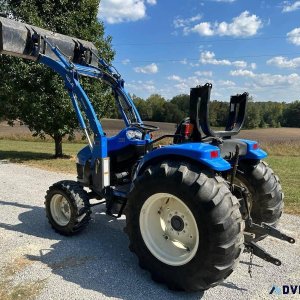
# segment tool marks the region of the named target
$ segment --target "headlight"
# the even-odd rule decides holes
[[[140,139],[141,140],[143,135],[142,132],[138,131],[135,131],[135,137],[136,139]]]
[[[135,130],[128,130],[126,133],[127,138],[130,139],[142,139],[142,132]]]

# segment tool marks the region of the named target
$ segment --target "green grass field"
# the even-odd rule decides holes
[[[53,159],[54,148],[54,144],[50,142],[32,141],[19,141],[2,139],[0,142],[0,160],[8,160],[12,162],[20,163],[48,170],[67,173],[76,173],[76,169],[75,165],[77,152],[84,146],[83,144],[69,143],[64,143],[63,148],[66,157],[61,159]],[[285,195],[285,211],[291,213],[300,215],[300,199],[299,195],[300,189],[300,157],[299,153],[300,143],[295,142],[286,144],[280,143],[268,144],[266,147],[270,155],[266,160],[274,170],[276,174],[280,177]]]

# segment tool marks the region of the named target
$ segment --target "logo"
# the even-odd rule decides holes
[[[273,286],[270,292],[268,293],[271,294],[281,295],[281,288],[276,286]]]
[[[300,295],[300,285],[288,285],[276,286],[274,284],[269,293],[269,294],[278,295],[297,295],[295,294]]]

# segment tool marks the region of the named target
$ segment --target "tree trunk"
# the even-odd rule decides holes
[[[62,136],[58,134],[56,134],[54,135],[55,147],[55,156],[56,158],[61,157],[63,156],[62,147]]]

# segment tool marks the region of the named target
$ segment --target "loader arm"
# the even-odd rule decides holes
[[[90,42],[67,36],[51,32],[44,29],[6,18],[0,17],[0,54],[4,54],[34,61],[46,65],[61,76],[64,81],[81,128],[82,128],[88,140],[91,153],[90,161],[91,175],[91,186],[94,191],[99,194],[105,193],[106,188],[110,186],[110,158],[108,154],[108,141],[90,99],[83,88],[80,82],[80,76],[88,77],[103,81],[112,88],[117,105],[126,127],[143,125],[141,118],[131,98],[125,89],[124,85],[124,81],[114,67],[110,66],[103,58],[98,56],[97,48]],[[83,110],[94,136],[92,140],[88,132],[86,123],[81,110]]]
[[[80,83],[80,76],[90,77],[103,81],[109,85],[114,92],[118,107],[126,126],[130,126],[131,123],[136,123],[143,124],[140,116],[131,98],[125,89],[124,82],[119,73],[102,58],[98,56],[96,47],[92,43],[75,38],[51,32],[44,29],[5,18],[0,17],[0,54],[4,54],[23,58],[41,63],[49,67],[63,78],[78,119],[80,126],[84,131],[88,139],[94,158],[102,158],[107,157],[107,141],[100,122],[97,116],[89,98]],[[92,142],[88,134],[86,124],[82,114],[80,108],[84,111],[94,135],[94,141]],[[127,109],[130,113],[131,119],[126,113],[121,102],[125,104]]]

